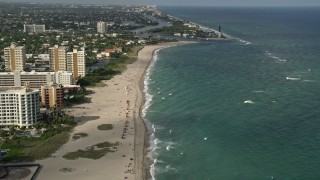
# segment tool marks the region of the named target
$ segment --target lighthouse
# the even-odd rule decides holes
[[[219,28],[218,37],[221,38],[221,26],[219,24],[219,27],[218,30]]]

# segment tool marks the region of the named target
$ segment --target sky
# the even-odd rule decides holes
[[[118,4],[122,5],[126,4],[130,5],[153,4],[157,5],[178,6],[320,6],[320,0],[0,0],[0,2],[28,2],[51,3],[68,3],[73,4],[71,3],[80,4],[101,4],[106,5],[110,4],[114,5]]]

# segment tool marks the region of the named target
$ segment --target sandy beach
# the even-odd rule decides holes
[[[79,125],[75,127],[71,134],[69,141],[49,158],[37,161],[43,166],[39,174],[37,179],[55,180],[60,179],[107,179],[111,180],[128,179],[135,179],[140,180],[146,177],[144,162],[146,158],[145,153],[146,129],[143,121],[140,116],[141,108],[144,103],[144,96],[142,92],[142,85],[145,71],[149,64],[156,49],[164,48],[191,42],[174,42],[145,46],[138,54],[138,60],[134,63],[129,65],[126,71],[110,80],[103,82],[108,86],[91,89],[95,92],[87,97],[91,98],[91,103],[78,105],[66,110],[69,114],[74,115],[77,121],[82,121]],[[110,152],[100,159],[96,160],[81,158],[74,160],[69,160],[62,158],[66,153],[88,148],[93,145],[107,141],[112,143],[119,142],[116,152]],[[103,124],[113,124],[113,130],[98,130],[97,126]],[[76,133],[87,133],[89,136],[74,140],[71,137]]]

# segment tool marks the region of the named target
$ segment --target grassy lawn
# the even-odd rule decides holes
[[[70,136],[68,131],[64,131],[53,135],[49,135],[51,136],[47,138],[35,137],[24,138],[14,139],[9,139],[4,142],[1,147],[1,149],[9,149],[7,158],[2,159],[2,162],[20,162],[33,161],[39,159],[43,159],[48,157],[53,153],[58,150],[61,146],[67,142]]]
[[[113,129],[113,125],[111,124],[100,124],[102,125],[98,125],[97,128],[100,130],[109,130]]]
[[[84,150],[80,149],[76,151],[67,153],[63,157],[66,159],[70,160],[74,160],[80,158],[95,159],[99,159],[104,156],[109,152],[115,152],[117,148],[116,146],[120,145],[119,144],[118,142],[114,143],[106,142],[102,142],[104,143],[99,143],[95,145],[88,147]]]

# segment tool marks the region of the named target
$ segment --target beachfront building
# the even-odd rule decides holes
[[[44,33],[45,31],[45,25],[28,24],[27,24],[24,24],[24,32],[29,33]]]
[[[106,22],[100,21],[98,22],[97,23],[97,32],[100,33],[106,33]]]
[[[64,86],[68,86],[73,85],[75,84],[73,76],[73,73],[72,73],[65,71],[58,71],[56,72],[55,73],[55,81],[52,83],[60,84]]]
[[[75,80],[79,79],[79,77],[83,77],[86,75],[85,60],[85,50],[79,51],[76,49],[74,49],[73,52],[68,52],[67,55],[67,71],[73,73],[73,76]]]
[[[38,122],[40,113],[39,98],[39,90],[35,90],[31,89],[27,86],[22,87],[10,87],[12,88],[4,87],[0,87],[0,126],[3,127],[13,126],[11,125],[22,127],[28,127],[32,126]]]
[[[64,89],[62,85],[50,83],[49,84],[42,86],[41,85],[40,92],[41,102],[41,106],[46,108],[49,109],[56,108],[61,109],[62,107],[64,93]]]
[[[64,85],[70,85],[74,84],[73,75],[74,74],[65,71],[51,72],[34,72],[36,71],[28,72],[15,71],[13,72],[0,72],[0,86],[11,87],[15,86],[16,87],[22,86],[25,82],[29,82],[30,86],[30,88],[34,88],[38,89],[42,86],[47,84],[51,82]]]
[[[67,66],[66,60],[67,50],[65,46],[60,46],[56,45],[53,47],[49,48],[49,62],[50,70],[53,71],[66,71],[67,69],[66,64]]]
[[[4,48],[4,56],[5,66],[5,70],[10,71],[19,70],[23,71],[25,68],[26,60],[26,56],[25,47],[23,46],[17,46],[13,43],[12,42],[11,46]]]

